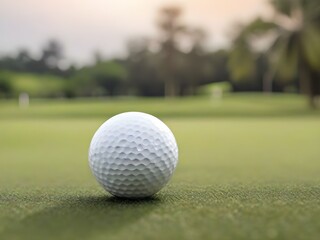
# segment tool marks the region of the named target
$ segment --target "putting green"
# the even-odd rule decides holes
[[[175,239],[318,239],[320,234],[320,122],[318,117],[311,114],[301,117],[247,117],[199,116],[195,118],[179,117],[167,117],[163,118],[176,135],[180,154],[178,167],[170,184],[151,199],[133,201],[117,199],[104,192],[91,175],[87,161],[87,152],[89,143],[94,132],[105,119],[100,117],[84,117],[52,118],[45,115],[34,117],[30,115],[26,117],[8,114],[12,106],[6,106],[2,112],[7,114],[0,122],[0,239]]]

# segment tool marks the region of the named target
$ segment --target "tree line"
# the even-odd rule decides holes
[[[318,0],[271,0],[270,3],[274,10],[274,18],[266,20],[258,18],[245,25],[238,27],[230,48],[210,52],[205,46],[206,40],[206,31],[199,27],[189,26],[182,21],[182,10],[178,7],[164,7],[159,11],[156,26],[159,33],[153,37],[140,37],[130,40],[127,45],[128,55],[124,58],[106,60],[98,52],[94,54],[94,63],[82,67],[70,66],[64,66],[64,54],[62,44],[55,40],[50,40],[42,50],[40,57],[35,58],[26,50],[21,50],[14,56],[3,56],[0,60],[0,92],[4,96],[10,96],[11,89],[9,75],[3,72],[17,72],[59,76],[65,80],[65,87],[61,90],[66,97],[131,95],[146,96],[166,96],[171,97],[197,94],[199,86],[217,82],[228,82],[233,91],[253,91],[276,92],[288,91],[305,93],[308,97],[311,108],[316,106],[316,99],[320,92],[320,13]]]

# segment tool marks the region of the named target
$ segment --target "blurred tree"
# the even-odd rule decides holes
[[[320,94],[320,46],[319,42],[320,36],[320,7],[318,0],[272,0],[273,6],[276,12],[273,23],[274,23],[274,30],[277,35],[276,39],[272,47],[273,59],[273,67],[279,75],[285,78],[292,78],[298,74],[301,91],[309,96],[309,103],[312,108],[316,107],[316,96]]]
[[[159,67],[159,54],[156,52],[152,52],[150,49],[153,43],[150,39],[142,38],[137,38],[139,39],[134,39],[128,42],[128,57],[126,60],[126,64],[128,71],[128,80],[131,93],[137,94],[143,96],[164,96],[164,81],[161,81],[160,75],[161,67]]]
[[[208,54],[208,61],[210,64],[210,70],[213,72],[209,72],[211,76],[206,83],[215,82],[223,82],[225,81],[230,82],[230,72],[227,65],[229,57],[229,54],[227,50],[219,50]]]
[[[127,72],[125,68],[121,65],[113,61],[104,61],[106,62],[101,62],[92,66],[85,67],[81,69],[76,73],[71,82],[69,89],[74,89],[75,95],[84,96],[113,96],[117,94],[125,93],[125,84],[127,77]],[[70,96],[72,94],[69,92]]]
[[[125,91],[125,82],[127,78],[127,73],[124,67],[119,64],[116,63],[111,61],[112,62],[102,62],[96,65],[93,70],[93,74],[92,76],[97,82],[99,86],[106,90],[109,95],[112,96],[126,92]]]
[[[28,67],[29,69],[30,64],[33,60],[31,56],[30,55],[29,51],[26,49],[21,49],[18,53],[16,59],[17,69],[18,67],[17,71],[27,71]]]
[[[41,55],[40,59],[35,58],[31,55],[27,49],[23,49],[19,50],[17,54],[12,56],[5,56],[0,59],[0,69],[9,71],[18,72],[25,72],[41,74],[45,74],[56,75],[64,77],[70,76],[72,69],[68,68],[60,68],[59,64],[63,58],[63,49],[62,44],[55,40],[52,40],[47,43],[42,51],[42,55]]]
[[[252,50],[246,38],[245,31],[242,31],[236,38],[233,43],[230,53],[228,64],[230,71],[232,79],[236,81],[241,81],[245,80],[250,79],[254,76],[255,72],[255,54]]]
[[[14,56],[5,56],[0,59],[0,69],[14,71],[20,72],[27,71],[31,64],[33,60],[34,61],[27,50],[26,49],[22,49],[18,51],[18,53]]]
[[[264,83],[265,89],[270,89],[272,79],[276,76],[282,79],[294,79],[298,76],[301,91],[309,96],[309,104],[313,109],[316,105],[316,96],[320,95],[320,46],[319,42],[320,36],[320,10],[318,0],[272,0],[271,3],[274,9],[275,14],[272,21],[265,21],[260,19],[256,19],[244,28],[236,38],[233,50],[230,57],[229,65],[235,79],[245,78],[254,73],[255,68],[254,65],[253,37],[258,36],[262,38],[272,35],[274,39],[268,50],[269,66],[264,77]]]
[[[205,84],[209,82],[213,81],[212,76],[213,71],[213,67],[211,63],[208,55],[205,49],[204,45],[206,37],[206,34],[204,30],[200,28],[186,28],[187,37],[190,45],[190,50],[186,53],[180,53],[180,60],[178,66],[178,77],[180,85],[181,90],[181,94],[188,95],[196,95],[196,90],[201,84]]]
[[[15,58],[10,56],[3,56],[0,60],[0,68],[1,70],[5,70],[7,71],[9,70],[18,71],[17,63]]]
[[[3,97],[10,97],[12,94],[13,88],[11,82],[9,78],[5,73],[1,72],[0,73],[0,98]]]
[[[160,30],[160,49],[157,55],[158,60],[157,71],[158,69],[159,78],[164,80],[165,86],[165,96],[194,95],[198,86],[212,80],[212,67],[210,64],[208,56],[204,46],[206,38],[206,32],[202,29],[189,26],[182,23],[181,18],[182,10],[178,7],[169,6],[161,9],[160,12],[158,25]]]
[[[56,40],[49,40],[42,52],[42,55],[41,60],[44,64],[46,66],[49,68],[57,68],[60,60],[62,59],[63,55],[63,48],[61,43]]]
[[[182,10],[179,7],[172,6],[168,7],[165,7],[160,10],[159,17],[158,26],[160,30],[161,36],[160,42],[161,48],[160,55],[161,53],[161,66],[162,68],[161,73],[163,78],[165,82],[165,96],[173,97],[178,95],[180,91],[177,76],[177,64],[179,53],[179,49],[178,42],[181,35],[185,33],[185,26],[180,22],[180,18]]]
[[[263,84],[266,79],[271,80],[275,75],[270,73],[269,64],[266,60],[267,58],[266,47],[258,49],[254,46],[258,39],[256,33],[260,34],[269,30],[273,25],[268,24],[264,22],[259,18],[245,26],[237,26],[237,30],[240,29],[235,38],[232,45],[230,52],[228,63],[228,67],[230,71],[232,81],[233,91],[260,91],[262,90],[266,92],[272,91],[272,85],[268,83],[267,85]]]
[[[157,48],[156,42],[145,38],[143,39],[136,39],[129,42],[128,47],[129,54],[126,62],[128,68],[129,82],[131,85],[131,89],[135,89],[138,95],[149,96],[163,96],[165,93],[165,84],[167,84],[168,75],[166,73],[164,69],[164,55],[163,50]],[[189,28],[183,36],[186,43],[188,41],[189,50],[187,52],[177,49],[174,58],[175,62],[174,71],[171,73],[175,80],[175,89],[180,91],[175,92],[174,96],[183,95],[194,95],[198,86],[212,81],[212,65],[203,45],[204,45],[205,34],[203,30],[196,28]]]

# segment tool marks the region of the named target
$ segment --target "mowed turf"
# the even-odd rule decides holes
[[[319,239],[320,231],[320,119],[317,111],[302,110],[303,99],[285,96],[273,99],[258,96],[256,101],[251,103],[253,96],[232,97],[219,103],[219,115],[215,115],[216,106],[208,110],[206,114],[195,108],[193,116],[189,107],[198,101],[208,105],[215,104],[211,99],[189,99],[176,105],[181,106],[179,114],[166,113],[165,108],[152,109],[153,113],[163,119],[173,131],[177,139],[180,154],[178,167],[173,178],[167,187],[150,199],[135,201],[117,199],[104,192],[91,175],[87,161],[87,151],[92,135],[105,119],[101,116],[104,103],[106,118],[118,110],[114,107],[110,111],[110,106],[121,105],[126,109],[141,110],[148,110],[149,100],[113,100],[105,103],[98,100],[91,102],[40,102],[28,109],[19,109],[12,103],[1,103],[0,118],[0,239]],[[252,108],[250,116],[229,114],[233,107],[239,112],[246,112],[251,105],[259,106],[259,100],[261,108],[255,112]],[[70,109],[73,104],[77,106],[76,110],[77,114],[64,116],[60,109]],[[280,114],[289,106],[291,114]],[[160,100],[150,100],[161,106],[165,103]],[[52,111],[51,115],[46,112],[46,104]],[[227,103],[225,116],[222,114]]]

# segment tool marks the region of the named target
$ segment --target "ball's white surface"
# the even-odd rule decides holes
[[[103,186],[105,190],[118,197],[137,198],[151,196],[157,192],[168,182],[172,175],[177,164],[178,158],[178,149],[176,141],[171,131],[164,123],[154,116],[145,113],[135,112],[128,112],[114,116],[101,125],[94,135],[90,145],[89,154],[89,164],[92,171],[98,182]]]

